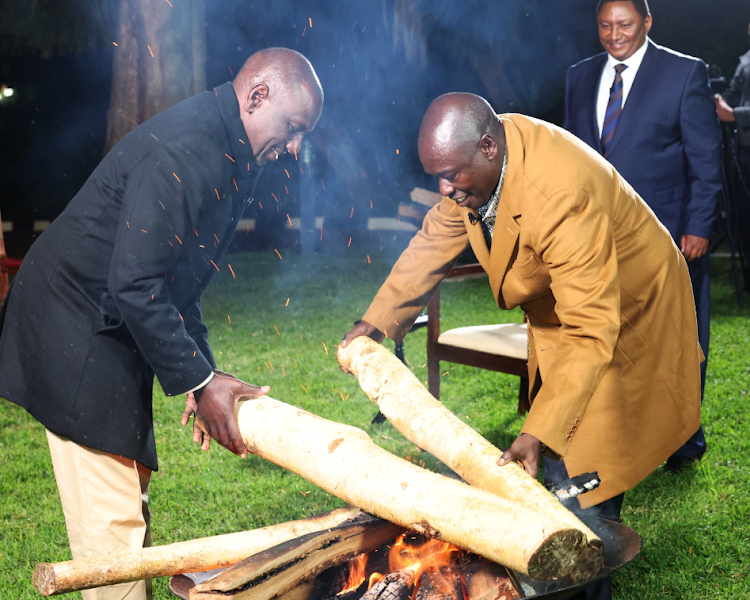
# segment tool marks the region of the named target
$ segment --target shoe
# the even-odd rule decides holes
[[[684,471],[684,470],[697,464],[700,458],[694,458],[671,456],[666,462],[664,469],[667,472],[676,473]]]

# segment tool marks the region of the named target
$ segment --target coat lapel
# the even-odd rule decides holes
[[[647,97],[657,70],[659,57],[657,47],[649,40],[647,49],[626,100],[620,116],[610,150],[610,156],[614,151],[635,116],[647,102]]]
[[[459,208],[461,216],[463,218],[471,247],[478,261],[485,271],[488,271],[490,260],[490,253],[485,240],[479,215],[475,210],[468,208]]]
[[[602,72],[607,62],[607,54],[606,52],[592,60],[591,73],[586,83],[583,94],[586,99],[585,114],[589,115],[587,122],[588,131],[586,133],[589,139],[593,142],[592,147],[601,152],[601,148],[599,128],[597,118],[597,105],[599,85],[602,76]]]

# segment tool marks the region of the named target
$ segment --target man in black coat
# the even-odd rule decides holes
[[[737,135],[733,140],[736,145],[737,168],[735,173],[736,183],[736,191],[737,219],[740,242],[746,262],[750,261],[750,50],[740,57],[740,63],[737,68],[728,88],[717,100],[717,108],[720,120],[733,125]],[[750,265],[746,264],[744,275],[745,290],[750,292]],[[750,39],[750,25],[747,32]]]
[[[29,251],[0,311],[0,395],[23,407],[46,427],[74,558],[126,550],[148,542],[148,512],[139,499],[146,496],[148,477],[158,467],[152,420],[152,387],[155,374],[167,395],[190,394],[185,419],[196,406],[208,430],[203,445],[211,438],[243,458],[247,452],[233,418],[236,400],[268,392],[217,370],[201,317],[200,296],[218,267],[244,209],[248,206],[263,164],[289,152],[297,153],[304,135],[313,129],[322,111],[323,91],[312,66],[300,53],[276,47],[251,55],[235,80],[173,106],[130,132],[105,157],[75,197]],[[145,598],[148,592],[127,586],[108,595],[88,595],[92,598]],[[123,514],[131,496],[137,498],[138,514]],[[123,468],[121,481],[114,470]]]

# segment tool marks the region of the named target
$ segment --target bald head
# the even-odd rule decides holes
[[[499,181],[505,148],[504,130],[499,118],[487,101],[477,95],[465,93],[451,93],[439,97],[430,105],[424,117],[420,128],[418,144],[419,157],[426,172],[437,177],[442,195],[454,199],[458,205],[477,209],[487,203]]]
[[[485,99],[477,95],[466,93],[449,93],[439,97],[431,103],[423,119],[419,134],[419,153],[421,159],[423,150],[431,155],[449,152],[471,153],[475,152],[484,134],[496,136],[501,127],[497,115]]]
[[[295,95],[304,90],[313,97],[318,105],[322,107],[324,96],[322,87],[315,71],[310,62],[300,53],[287,48],[268,48],[255,53],[248,58],[235,78],[233,85],[236,91],[244,91],[261,82],[267,84],[272,91],[288,95]]]
[[[310,62],[298,52],[285,48],[269,48],[258,52],[249,57],[235,78],[233,85],[240,107],[240,115],[257,163],[261,165],[269,161],[274,161],[287,152],[297,154],[304,136],[313,129],[321,114],[323,102],[323,91],[319,80]]]

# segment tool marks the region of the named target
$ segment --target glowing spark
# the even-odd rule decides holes
[[[326,345],[325,342],[321,342],[324,348],[326,355],[328,355],[328,350]]]
[[[118,47],[118,44],[117,43],[113,41],[112,44],[117,47]]]
[[[283,365],[282,366],[282,373],[285,378],[285,369]]]
[[[286,217],[287,216],[290,227],[292,227],[292,222],[290,217],[288,213],[287,213]]]
[[[453,212],[457,206],[457,204],[454,204],[451,208],[449,212]]]
[[[177,175],[173,172],[173,176],[177,179],[177,181],[181,183],[181,181]]]
[[[238,188],[238,187],[234,178],[232,180],[234,185],[235,185],[236,190],[239,191]]]
[[[194,232],[197,238],[198,237],[199,237],[197,230],[194,227]]]
[[[349,238],[348,247],[352,246],[351,245],[352,239],[351,237]]]
[[[235,75],[233,73],[233,71],[230,65],[228,65],[228,69],[231,75]]]
[[[449,372],[450,371],[446,371],[442,376],[446,376]]]
[[[175,237],[182,246],[182,242],[180,238],[175,233]]]
[[[313,26],[311,17],[309,17],[309,20],[308,18],[310,28],[314,27]]]
[[[325,192],[326,187],[325,189],[325,186],[324,181],[321,178],[320,182],[321,181],[322,186]]]
[[[294,157],[295,157],[295,161],[297,161],[297,153],[296,149],[297,148],[293,149]]]
[[[285,306],[288,306],[290,301],[290,298],[288,298],[286,302]]]
[[[367,258],[368,264],[371,264],[371,260],[369,255],[368,253]]]
[[[301,494],[306,497],[310,492],[311,491],[304,492],[300,491]]]
[[[245,141],[240,138],[238,138],[240,142],[244,145],[245,143]]]
[[[284,186],[286,194],[288,195],[289,193],[287,186],[286,185]]]
[[[234,279],[235,278],[236,280],[236,277],[235,272],[234,272],[232,267],[231,264],[228,264],[228,267]]]
[[[237,163],[236,162],[232,157],[225,153],[225,156],[230,159],[233,163]]]
[[[271,194],[277,203],[279,202],[278,199],[272,191]]]
[[[371,199],[370,202],[370,208],[373,209],[373,203]]]
[[[219,239],[215,233],[213,235],[215,238],[217,242],[217,243],[221,244],[220,243]]]
[[[396,154],[399,155],[400,153],[399,149],[397,147],[396,152]]]
[[[155,58],[154,54],[149,44],[148,46],[147,46],[152,57],[153,58]]]
[[[168,244],[172,247],[174,247],[173,243],[169,240],[167,240]]]
[[[290,176],[289,171],[285,168],[284,170],[288,178],[290,178]]]
[[[346,400],[345,399],[343,392],[335,388],[332,388],[332,389],[340,394],[342,401]]]
[[[220,200],[221,199],[217,189],[215,187],[215,192],[218,200]]]
[[[295,359],[293,357],[292,359],[294,363],[296,367],[297,365],[298,367],[298,365]]]
[[[126,221],[126,225],[128,229],[130,226],[129,221]]]
[[[277,249],[274,249],[275,253],[276,252],[280,259],[283,259],[281,255]]]
[[[277,335],[279,335],[280,337],[280,333],[276,325],[273,326],[276,331]]]
[[[353,218],[354,207],[352,207],[350,213],[350,218]]]
[[[147,230],[141,229],[142,232],[147,234],[148,232]]]
[[[169,0],[165,0],[170,7],[173,8],[173,6],[170,2]]]
[[[263,209],[262,204],[260,201],[258,203],[260,207],[261,211]]]
[[[231,318],[229,315],[227,316],[229,325],[231,325]]]
[[[218,272],[219,270],[219,268],[213,260],[210,260],[211,264],[215,267]]]
[[[308,393],[307,389],[303,386],[305,385],[300,384],[300,385],[305,392],[306,393]]]
[[[178,313],[182,321],[184,322],[184,318],[182,317],[181,313]]]
[[[271,370],[275,370],[275,369],[272,364],[270,360],[268,362],[270,366]]]
[[[307,27],[307,26],[306,24],[303,30],[302,37],[304,37]]]

